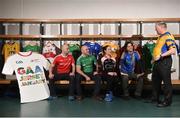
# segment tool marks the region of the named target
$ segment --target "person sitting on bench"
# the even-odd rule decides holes
[[[73,57],[70,53],[69,55],[69,49],[68,45],[63,45],[62,48],[62,52],[61,54],[56,56],[54,59],[53,63],[50,65],[49,74],[49,82],[50,94],[50,98],[48,99],[53,100],[51,99],[57,98],[54,86],[55,81],[60,80],[66,79],[64,80],[69,80],[69,98],[67,98],[71,101],[74,100],[74,96],[75,82],[75,62]],[[56,67],[57,74],[53,74],[53,69]]]
[[[96,58],[92,55],[89,54],[89,50],[87,46],[82,46],[81,49],[82,54],[81,55],[77,60],[76,65],[77,76],[76,77],[77,96],[78,101],[79,100],[82,100],[82,94],[81,85],[80,85],[82,80],[91,81],[89,80],[94,80],[95,82],[93,97],[94,98],[98,100],[102,100],[102,99],[99,95],[100,90],[101,86],[101,77],[99,76],[97,68],[98,68],[97,63],[97,62]],[[93,72],[93,66],[96,65],[96,70],[97,71]]]

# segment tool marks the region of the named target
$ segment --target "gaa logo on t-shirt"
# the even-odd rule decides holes
[[[22,64],[24,62],[20,60],[21,61],[16,61],[16,64]]]

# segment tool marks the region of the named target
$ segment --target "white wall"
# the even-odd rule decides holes
[[[0,17],[7,18],[144,18],[156,18],[167,17],[165,18],[172,17],[180,17],[180,12],[179,14],[180,8],[180,0],[0,0]]]

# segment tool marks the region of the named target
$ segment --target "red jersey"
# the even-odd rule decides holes
[[[72,65],[73,64],[75,63],[74,58],[73,59],[72,55],[69,54],[65,57],[61,55],[56,56],[53,62],[54,65],[57,65],[57,72],[61,74],[64,73],[70,73]]]

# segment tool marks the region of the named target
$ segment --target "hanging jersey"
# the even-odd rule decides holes
[[[6,61],[8,57],[13,55],[19,52],[20,51],[20,47],[19,43],[13,42],[15,43],[8,43],[4,44],[3,48],[2,53],[4,56],[5,61]]]
[[[142,52],[143,56],[142,54],[142,61],[143,59],[145,63],[144,64],[146,70],[153,68],[152,67],[152,62],[151,64],[152,58],[152,54],[148,47],[146,46],[148,45],[144,45],[142,50],[143,54]]]
[[[101,58],[101,62],[103,67],[103,71],[108,72],[116,72],[116,60],[113,58],[108,58],[105,56]]]
[[[72,55],[69,54],[65,57],[61,55],[56,56],[54,59],[53,64],[56,65],[57,65],[57,73],[61,73],[59,74],[66,73],[70,73],[72,65],[73,64],[75,64],[74,57],[73,59]]]
[[[39,53],[40,51],[40,46],[36,45],[30,46],[32,45],[28,45],[24,47],[23,51],[26,52],[30,51]]]
[[[112,51],[111,54],[112,57],[115,58],[118,56],[117,54],[119,50],[119,45],[115,44],[111,42],[105,42],[102,47],[109,46],[110,46]]]
[[[86,55],[88,56],[81,55],[77,60],[76,65],[81,66],[82,71],[86,73],[92,73],[94,69],[94,65],[96,65],[97,61],[95,57],[96,56],[90,55]]]
[[[136,61],[140,60],[140,57],[138,53],[134,51],[132,54],[127,53],[129,52],[124,52],[121,57],[120,64],[120,70],[121,72],[126,74],[130,73],[134,73],[135,65]]]
[[[19,53],[9,57],[6,62],[3,69],[2,73],[8,75],[12,75],[14,71],[15,71],[18,82],[20,93],[21,99],[21,103],[38,101],[40,100],[47,99],[49,96],[49,89],[46,80],[43,68],[44,67],[47,71],[49,67],[49,63],[48,62],[43,55],[38,54],[30,52],[21,52]]]
[[[55,45],[45,45],[43,48],[43,49],[42,53],[45,58],[46,58],[51,64],[53,60],[56,55],[56,50],[54,46]]]
[[[101,47],[98,43],[92,42],[85,42],[83,45],[87,46],[89,49],[90,54],[95,56],[96,58],[98,55],[101,51]]]
[[[167,32],[163,34],[158,37],[155,47],[153,51],[153,57],[154,59],[161,55],[162,54],[166,52],[170,49],[172,48],[176,48],[176,45],[175,40],[173,35],[172,35],[168,32]]]
[[[147,47],[151,53],[151,55],[153,55],[153,51],[155,47],[155,43],[149,44],[151,43],[147,43],[143,46],[147,46]]]
[[[81,55],[80,46],[77,44],[70,44],[69,46],[69,50],[72,55],[72,57],[73,55],[75,62],[80,55]]]

